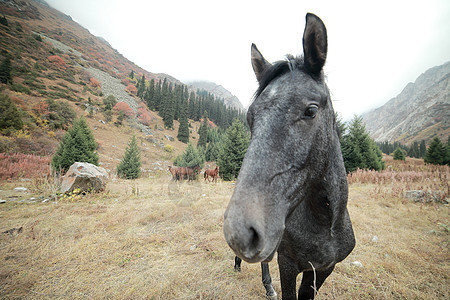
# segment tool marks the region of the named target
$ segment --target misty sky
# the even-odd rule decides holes
[[[422,73],[431,67],[450,61],[450,0],[404,1],[389,0],[367,1],[272,1],[157,0],[45,0],[52,6],[70,16],[93,34],[104,38],[123,55],[147,71],[155,73],[166,73],[184,82],[194,80],[208,80],[223,86],[240,99],[246,107],[258,86],[250,62],[250,45],[254,42],[267,60],[273,62],[284,58],[285,54],[302,55],[302,36],[307,12],[316,13],[324,22],[328,31],[328,56],[325,70],[335,109],[345,120],[383,104],[400,93],[408,82],[412,82]]]

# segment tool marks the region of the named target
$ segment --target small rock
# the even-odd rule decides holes
[[[45,203],[51,200],[47,198],[48,199],[45,199],[41,202],[43,203]]]
[[[373,242],[375,243],[378,242],[379,238],[377,236],[373,236],[372,241]]]
[[[355,266],[358,267],[362,268],[363,266],[361,262],[357,261],[352,261],[354,262],[350,262],[350,264]]]
[[[6,200],[0,200],[0,204],[6,203]]]
[[[13,191],[22,192],[26,192],[28,189],[24,187],[17,187],[13,189],[15,190]]]
[[[196,245],[192,245],[190,248],[190,251],[194,251],[197,247]]]

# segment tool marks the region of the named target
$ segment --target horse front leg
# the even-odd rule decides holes
[[[241,265],[242,259],[241,259],[237,256],[235,256],[235,261],[234,270],[238,272],[242,271],[241,270]]]
[[[303,273],[303,276],[299,291],[298,299],[314,299],[315,295],[326,279],[330,275],[334,269],[334,265],[328,269],[321,271],[307,271]]]
[[[268,263],[261,263],[262,277],[262,282],[266,291],[266,295],[269,300],[277,300],[277,294],[274,289],[272,285],[272,281],[269,270],[269,266]]]
[[[299,272],[294,266],[293,268],[293,263],[278,252],[278,261],[280,277],[282,294],[282,300],[297,300],[296,293],[296,279]]]

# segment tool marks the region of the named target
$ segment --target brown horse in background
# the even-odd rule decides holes
[[[186,177],[187,177],[189,181],[190,181],[196,178],[195,177],[201,170],[200,166],[196,166],[192,167],[180,167],[176,169],[176,173],[177,177],[178,180],[183,179]]]
[[[171,166],[168,166],[168,169],[170,173],[171,173],[173,177],[172,179],[174,180],[178,180],[177,173],[177,169],[179,168],[175,168]]]
[[[215,182],[217,182],[217,178],[219,177],[219,166],[215,166],[217,167],[214,169],[209,169],[205,170],[204,175],[205,182],[208,178],[208,182],[210,181],[209,177],[212,177],[212,180]]]

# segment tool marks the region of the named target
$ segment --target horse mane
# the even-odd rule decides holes
[[[309,72],[304,64],[304,60],[303,56],[295,57],[288,54],[284,60],[278,61],[274,63],[268,68],[264,72],[260,81],[259,82],[259,86],[253,97],[253,101],[260,96],[267,86],[274,80],[290,71],[299,70],[303,71],[309,74],[317,80],[321,80],[323,77],[322,72],[319,78],[314,76]]]

